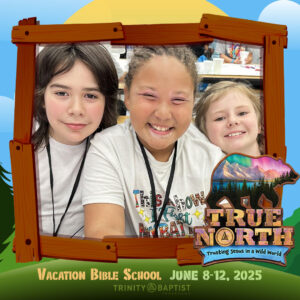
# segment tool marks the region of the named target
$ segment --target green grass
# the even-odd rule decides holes
[[[158,295],[165,299],[192,299],[196,298],[213,299],[256,299],[286,299],[291,300],[299,298],[300,288],[300,207],[292,216],[284,221],[285,226],[295,226],[295,233],[294,237],[298,242],[287,257],[287,267],[283,267],[269,263],[251,262],[232,262],[216,264],[208,267],[196,266],[186,266],[180,267],[175,259],[159,260],[155,259],[139,260],[119,259],[118,263],[101,263],[43,258],[40,262],[20,263],[15,263],[15,255],[12,250],[13,233],[7,240],[8,246],[0,255],[0,283],[1,299],[52,299],[56,300],[68,298],[75,299],[85,299],[88,295],[88,299],[110,298],[117,299],[153,299]],[[86,281],[61,281],[39,280],[37,268],[46,268],[50,271],[69,271],[73,270],[86,272]],[[126,281],[122,279],[124,268],[140,271],[159,271],[163,281]],[[91,267],[104,271],[119,271],[120,281],[91,281],[89,277]],[[169,281],[173,270],[197,270],[200,278],[196,281]],[[235,273],[242,270],[245,275],[256,270],[262,273],[262,280],[234,280]],[[208,280],[203,280],[203,272],[209,270],[212,275],[214,271],[225,272],[230,281],[216,280],[212,277]],[[189,291],[158,291],[159,288],[176,286],[189,286]],[[123,289],[127,286],[132,287],[143,284],[145,291],[115,291],[115,289]]]
[[[115,299],[137,298],[141,299],[141,293],[144,299],[153,298],[157,295],[161,295],[165,299],[201,298],[210,299],[221,297],[223,299],[267,299],[297,299],[300,292],[300,277],[272,269],[241,262],[232,262],[213,265],[208,267],[196,266],[187,266],[179,267],[175,259],[161,260],[136,260],[120,259],[118,263],[103,263],[76,261],[56,260],[40,263],[34,265],[21,267],[17,269],[0,273],[0,287],[2,299],[63,299],[67,298],[76,299],[84,299],[88,294],[88,299],[99,299],[100,294],[105,300],[107,295]],[[61,281],[39,280],[37,268],[45,268],[50,271],[86,271],[86,281]],[[123,271],[126,267],[138,271],[159,271],[163,281],[123,281]],[[96,268],[102,271],[119,271],[119,281],[90,280],[90,268]],[[173,270],[198,270],[198,281],[169,281]],[[245,273],[261,269],[262,280],[234,280],[235,273],[239,270]],[[213,274],[213,271],[225,271],[229,280],[217,281],[212,277],[208,280],[203,280],[203,272],[208,270]],[[116,292],[114,285],[145,285],[146,289],[143,293],[135,291],[131,292],[120,291]],[[158,292],[159,286],[178,285],[190,285],[189,291],[175,293],[170,291]]]
[[[249,263],[254,264],[260,266],[268,267],[273,269],[282,271],[296,275],[300,276],[300,208],[299,208],[294,211],[294,212],[292,216],[284,220],[283,223],[284,226],[294,226],[294,236],[295,244],[293,249],[291,249],[291,250],[287,256],[287,263],[286,267],[278,266],[278,265],[260,262],[251,262]]]
[[[5,250],[0,253],[0,276],[2,274],[1,273],[7,271],[20,268],[24,268],[25,266],[29,266],[39,264],[40,262],[17,263],[16,264],[16,259],[15,255],[12,250],[14,236],[14,232],[13,234],[11,234],[9,238],[4,242],[8,244],[8,245],[5,249]],[[53,260],[52,258],[44,258],[40,261],[43,262]]]

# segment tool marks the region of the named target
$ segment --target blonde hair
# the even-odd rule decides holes
[[[229,81],[221,81],[214,84],[205,91],[197,103],[194,108],[195,118],[195,124],[200,131],[207,135],[206,124],[206,114],[211,104],[232,90],[236,90],[244,94],[251,102],[255,111],[257,118],[258,124],[261,129],[261,132],[263,132],[262,115],[262,107],[260,98],[257,92],[247,84],[241,82]],[[259,134],[257,139],[259,147],[261,152],[264,152],[263,133]]]

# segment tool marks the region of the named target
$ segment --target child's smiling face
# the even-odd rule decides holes
[[[141,142],[152,154],[158,161],[167,161],[173,149],[175,142],[182,136],[189,126],[191,121],[194,101],[194,86],[192,78],[183,64],[174,57],[164,55],[162,56],[155,56],[139,68],[133,79],[130,90],[125,90],[125,103],[130,112],[131,122]]]
[[[211,103],[206,114],[206,127],[207,135],[210,141],[221,148],[226,154],[237,152],[249,155],[256,156],[260,155],[257,137],[261,130],[260,126],[258,123],[258,118],[251,101],[248,97],[238,90],[234,89],[227,92],[227,93]]]
[[[97,129],[102,119],[105,105],[105,96],[99,91],[99,87],[93,74],[83,62],[77,60],[71,70],[53,77],[46,88],[44,97],[46,114],[50,125],[50,135],[59,142],[65,144],[74,145],[80,143]]]

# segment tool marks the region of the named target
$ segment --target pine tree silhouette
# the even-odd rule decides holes
[[[14,230],[14,213],[13,198],[13,194],[12,187],[8,184],[9,180],[4,174],[9,174],[2,166],[0,162],[0,207],[1,205],[0,214],[0,253],[9,245],[5,241],[11,234]]]

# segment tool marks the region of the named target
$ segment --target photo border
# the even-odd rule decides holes
[[[214,38],[256,45],[264,47],[263,89],[266,154],[282,158],[284,162],[286,157],[284,111],[284,76],[283,49],[287,47],[287,26],[207,14],[203,14],[200,23],[143,25],[123,25],[119,23],[47,25],[39,25],[36,18],[23,19],[12,29],[12,42],[18,46],[15,103],[14,136],[10,144],[14,198],[15,220],[15,233],[14,248],[17,262],[39,261],[43,257],[55,257],[60,258],[98,261],[117,262],[118,258],[177,258],[178,264],[200,264],[202,259],[197,250],[193,248],[193,238],[106,238],[102,240],[80,239],[45,236],[39,234],[34,152],[31,142],[35,80],[35,61],[37,44],[73,43],[103,41],[111,41],[111,45],[123,45],[190,44],[204,42],[211,42]]]

